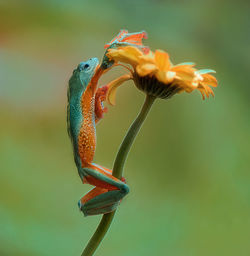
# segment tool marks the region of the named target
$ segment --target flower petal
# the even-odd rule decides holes
[[[193,62],[182,62],[184,63],[180,63],[174,66],[188,66],[186,65],[190,66],[194,66],[196,64]]]
[[[168,70],[167,75],[168,82],[172,82],[173,80],[176,76],[176,72],[170,71],[169,72]]]
[[[155,75],[157,79],[161,82],[165,84],[168,84],[172,82],[176,76],[176,73],[171,71],[163,71],[159,70]]]
[[[157,71],[155,75],[158,80],[163,83],[167,84],[168,82],[167,72],[165,71]]]
[[[143,55],[143,53],[136,47],[131,46],[127,46],[125,47],[121,47],[121,49],[122,49],[128,54],[134,55],[134,56],[138,57]]]
[[[155,53],[155,60],[157,65],[161,71],[166,71],[170,68],[170,64],[169,55],[165,52],[161,50],[156,50]]]
[[[215,87],[217,87],[217,79],[213,76],[209,74],[204,74],[203,76],[202,74],[203,80],[201,82],[202,84],[207,86],[209,85]]]
[[[202,74],[212,73],[216,73],[217,72],[211,69],[200,69],[202,70],[197,70],[197,73]]]
[[[194,79],[195,75],[195,70],[192,66],[188,65],[179,65],[181,66],[177,65],[179,66],[175,66],[171,68],[171,71],[176,72],[176,75],[181,79],[185,81],[192,81]]]
[[[109,49],[107,54],[107,57],[115,61],[118,61],[130,64],[133,66],[137,65],[139,61],[138,57],[142,55],[142,52],[138,49],[135,47],[128,46],[126,47],[120,47],[117,49]]]
[[[137,65],[136,70],[136,71],[140,76],[144,76],[154,73],[158,70],[158,68],[155,64],[147,63],[145,64]]]
[[[213,90],[208,86],[204,85],[203,85],[201,82],[197,88],[201,93],[204,101],[205,97],[205,95],[206,95],[208,99],[210,95],[214,96]]]
[[[148,53],[138,57],[140,62],[141,63],[145,62],[155,64],[155,56],[153,52],[151,51],[148,52]]]
[[[187,92],[187,93],[191,93],[193,90],[197,88],[198,84],[198,82],[196,86],[192,83],[193,82],[182,80],[181,78],[177,77],[176,76],[174,83],[177,86],[181,89]]]
[[[107,99],[108,103],[111,105],[115,105],[115,100],[117,88],[124,82],[133,78],[132,77],[130,74],[125,74],[127,75],[124,75],[110,82],[107,86],[108,86]]]

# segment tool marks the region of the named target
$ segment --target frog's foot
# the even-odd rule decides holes
[[[83,212],[84,216],[96,215],[101,214],[105,214],[110,212],[115,211],[121,200],[128,192],[119,190],[115,190],[109,191],[108,189],[98,188],[100,187],[96,187],[79,200],[78,205],[81,211]]]
[[[111,212],[115,210],[124,196],[126,196],[129,192],[129,187],[123,181],[120,180],[111,175],[111,171],[107,169],[94,164],[92,164],[91,168],[83,168],[80,172],[80,177],[82,171],[84,174],[84,182],[95,186],[95,188],[93,189],[82,198],[80,200],[78,204],[80,209],[84,214],[85,216],[92,215],[103,214]]]
[[[144,31],[137,32],[133,33],[128,33],[128,31],[123,29],[124,30],[120,30],[119,34],[114,38],[109,43],[105,44],[104,48],[106,49],[119,46],[130,46],[144,47],[146,46],[143,46],[142,41],[143,39],[147,39],[147,33]]]
[[[121,30],[117,36],[110,41],[112,42],[107,43],[104,48],[107,49],[104,55],[103,62],[102,60],[101,68],[104,70],[109,69],[114,63],[114,61],[109,59],[106,55],[109,49],[121,47],[126,46],[130,46],[137,47],[142,50],[145,54],[149,52],[149,47],[144,46],[142,42],[142,40],[147,38],[147,33],[144,31],[132,33],[128,33],[128,31],[123,29],[124,30]]]

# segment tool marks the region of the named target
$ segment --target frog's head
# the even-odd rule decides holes
[[[97,67],[99,63],[99,60],[96,58],[90,58],[90,59],[84,62],[81,62],[73,72],[73,73],[69,81],[69,88],[72,94],[73,92],[78,93],[81,91],[85,91],[85,90],[94,74]]]

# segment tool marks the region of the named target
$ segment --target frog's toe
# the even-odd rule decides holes
[[[115,190],[109,191],[106,189],[97,188],[97,187],[92,190],[89,193],[79,200],[78,205],[80,209],[83,213],[85,216],[92,215],[105,214],[110,212],[115,211],[121,200],[128,192],[128,191],[119,190]]]

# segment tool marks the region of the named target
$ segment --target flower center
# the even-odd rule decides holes
[[[143,76],[139,76],[135,71],[133,74],[134,81],[137,88],[149,95],[152,96],[163,99],[167,99],[170,98],[181,90],[179,86],[173,83],[168,83],[166,84],[159,81],[157,79],[155,76],[149,76],[151,75]]]

